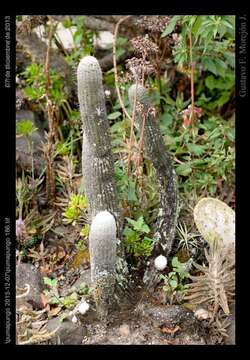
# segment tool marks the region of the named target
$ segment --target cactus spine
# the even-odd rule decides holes
[[[146,153],[149,158],[152,162],[154,167],[158,183],[158,187],[160,206],[155,230],[154,239],[160,243],[164,251],[166,256],[171,252],[173,240],[174,240],[177,218],[177,178],[171,160],[171,158],[165,146],[159,127],[151,110],[151,103],[146,90],[142,85],[134,84],[129,89],[129,96],[130,106],[133,107],[135,96],[137,103],[140,103],[144,107],[139,111],[136,110],[136,122],[140,130],[141,129],[143,116],[146,116],[144,132],[144,141]]]

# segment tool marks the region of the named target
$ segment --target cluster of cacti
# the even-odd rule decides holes
[[[91,223],[89,240],[90,245],[91,278],[94,285],[94,295],[99,314],[103,317],[107,316],[108,310],[115,296],[114,291],[116,284],[118,292],[126,271],[126,264],[122,257],[122,247],[119,239],[122,227],[121,213],[118,207],[114,177],[114,167],[112,155],[108,121],[106,113],[105,100],[102,81],[102,73],[98,62],[93,56],[86,56],[81,61],[77,69],[78,93],[83,126],[82,169],[85,191],[89,204]],[[134,103],[135,90],[139,102],[143,107],[142,112],[146,117],[145,132],[144,130],[146,152],[153,164],[158,182],[160,206],[154,239],[160,243],[166,256],[170,253],[175,232],[177,213],[177,189],[176,176],[172,165],[170,156],[167,152],[158,126],[151,112],[151,105],[144,87],[133,85],[129,91],[130,104]],[[141,128],[142,121],[141,112],[135,112],[136,122]]]
[[[177,218],[177,180],[174,168],[169,154],[164,143],[158,124],[153,111],[151,102],[146,90],[141,84],[133,84],[129,90],[129,97],[130,105],[133,109],[134,103],[138,104],[135,113],[135,121],[141,131],[143,121],[143,117],[145,117],[144,131],[144,141],[146,154],[151,161],[155,170],[156,176],[158,183],[158,189],[160,204],[154,236],[155,241],[160,243],[166,256],[170,253],[175,234]]]

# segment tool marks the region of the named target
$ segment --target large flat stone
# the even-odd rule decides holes
[[[22,306],[26,306],[35,308],[39,308],[42,306],[41,301],[41,294],[43,290],[42,277],[38,270],[34,268],[31,264],[21,263],[16,267],[16,287],[24,289],[26,284],[30,285],[30,291],[26,296],[16,299],[16,307],[17,309]]]

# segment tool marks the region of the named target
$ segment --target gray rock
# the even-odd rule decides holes
[[[145,307],[143,311],[143,315],[145,315],[150,318],[157,327],[173,328],[179,325],[180,329],[180,334],[185,336],[185,337],[189,336],[194,341],[198,340],[203,342],[203,336],[204,334],[202,326],[198,320],[195,317],[193,312],[179,305],[174,305],[164,306],[166,305],[158,306],[151,305]]]
[[[74,283],[74,287],[78,287],[83,283],[84,283],[90,287],[91,285],[91,270],[89,269],[85,270],[83,270],[78,280]]]
[[[50,343],[54,345],[81,345],[84,337],[87,335],[87,331],[85,327],[80,324],[80,322],[75,324],[71,321],[67,319],[62,322],[60,322],[59,318],[53,318],[48,321],[47,326],[47,330],[50,332],[54,331],[57,327],[59,327],[54,336],[51,338]]]
[[[44,134],[42,129],[38,128],[39,124],[35,118],[35,116],[33,112],[25,110],[21,110],[16,112],[16,123],[23,120],[30,120],[34,125],[37,129],[32,135],[31,139],[33,143],[33,148],[34,168],[36,172],[40,172],[44,165],[43,153],[41,147],[44,140]],[[27,139],[23,136],[16,136],[16,161],[17,167],[23,169],[30,170],[32,165],[32,159]]]
[[[30,291],[26,296],[16,299],[16,307],[17,309],[22,306],[26,306],[35,308],[39,308],[42,306],[41,302],[41,298],[40,294],[42,293],[43,289],[42,278],[40,273],[32,265],[24,263],[20,263],[16,269],[16,287],[24,289],[27,283],[30,287]]]

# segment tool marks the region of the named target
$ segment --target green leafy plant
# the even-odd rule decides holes
[[[166,298],[170,303],[171,304],[174,302],[180,302],[184,297],[186,293],[187,289],[187,284],[185,284],[185,280],[189,278],[189,273],[184,269],[183,264],[179,261],[177,257],[172,258],[172,271],[171,271],[166,275],[160,275],[160,280],[161,278],[164,282],[163,289],[166,294]]]
[[[72,194],[68,205],[63,213],[64,219],[62,220],[68,224],[76,225],[77,221],[79,221],[82,219],[83,215],[87,208],[88,203],[87,199],[84,195],[80,194]]]
[[[37,129],[36,127],[35,129],[33,122],[30,120],[26,120],[24,119],[20,121],[16,124],[16,134],[20,136],[24,136],[28,138],[30,138],[32,135]]]
[[[80,233],[80,234],[84,239],[88,238],[89,234],[90,228],[89,224],[85,224],[82,229]]]
[[[45,75],[44,66],[36,63],[32,63],[26,67],[25,71],[21,73],[25,80],[26,85],[23,89],[23,91],[28,100],[36,101],[43,111],[46,113],[46,100],[44,96],[46,92],[45,85],[46,87],[46,80]],[[60,107],[60,106],[65,107],[66,95],[64,91],[64,85],[63,76],[55,72],[55,70],[51,69],[49,70],[50,76],[51,86],[50,90],[51,94],[51,98],[56,105]],[[68,106],[67,102],[66,106]]]
[[[74,307],[77,303],[78,299],[78,295],[76,291],[71,292],[70,294],[63,297],[60,296],[58,290],[58,283],[57,279],[52,279],[48,277],[43,277],[44,284],[48,286],[48,289],[45,289],[44,292],[48,299],[49,304],[54,305],[59,305],[63,308],[70,309]]]
[[[124,244],[127,252],[133,255],[138,258],[146,258],[150,256],[153,248],[153,240],[147,236],[144,235],[150,233],[150,229],[144,221],[143,217],[141,215],[136,221],[132,219],[127,218],[128,224],[125,228],[123,232],[124,236]]]
[[[32,190],[27,178],[27,176],[26,178],[23,171],[22,174],[22,178],[17,178],[16,181],[16,190],[17,206],[17,211],[16,216],[20,219],[24,218],[28,212],[28,207],[29,203],[32,198]]]
[[[48,277],[44,277],[43,280],[45,285],[47,285],[51,288],[56,287],[57,285],[57,279],[52,279]]]
[[[221,16],[217,15],[205,16],[198,15],[192,16],[187,15],[185,16],[174,16],[171,20],[162,34],[163,37],[168,35],[174,31],[178,21],[181,25],[181,35],[174,48],[174,58],[176,63],[180,66],[187,66],[189,59],[189,52],[187,39],[191,34],[193,37],[193,59],[196,63],[196,66],[204,68],[216,75],[225,75],[226,71],[232,69],[234,66],[234,55],[233,51],[235,32],[235,20],[234,16]]]
[[[70,309],[74,307],[77,303],[78,298],[78,294],[76,292],[72,292],[74,293],[59,299],[61,300],[63,305],[66,309]]]
[[[234,142],[235,138],[235,131],[234,122],[229,120],[226,124],[221,117],[210,116],[197,124],[195,128],[195,136],[193,137],[189,129],[184,129],[181,127],[175,129],[172,125],[173,119],[167,123],[162,117],[161,120],[161,128],[167,145],[174,156],[176,171],[179,176],[180,189],[187,193],[195,191],[200,195],[206,194],[211,196],[220,195],[223,184],[231,188],[234,188],[235,178],[234,170],[235,154]]]
[[[71,65],[75,67],[75,63],[79,61],[83,56],[88,55],[93,55],[93,43],[96,32],[85,27],[85,16],[80,16],[70,19],[66,19],[63,23],[64,27],[68,29],[71,32],[74,44],[73,50],[69,51],[66,57],[67,62]]]

